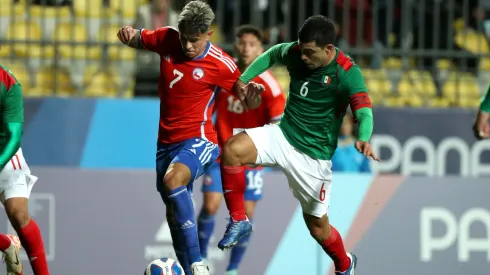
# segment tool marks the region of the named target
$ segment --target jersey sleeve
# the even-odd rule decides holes
[[[357,65],[353,65],[346,73],[342,81],[344,86],[344,90],[348,93],[351,107],[352,111],[354,112],[361,108],[367,107],[371,108],[371,104],[367,88],[364,81],[364,78],[359,67]]]
[[[342,81],[346,91],[348,92],[350,106],[359,125],[358,138],[361,141],[369,141],[373,131],[373,116],[370,99],[364,82],[364,78],[359,67],[357,65],[353,65],[346,73],[346,74]]]
[[[490,112],[490,84],[489,86],[486,93],[482,98],[480,106],[480,110],[487,113]]]
[[[8,123],[15,122],[24,123],[24,107],[22,95],[22,90],[21,85],[17,83],[12,86],[5,95],[4,101],[2,99],[3,121],[4,123]]]
[[[296,41],[291,43],[286,43],[278,44],[272,47],[255,59],[245,72],[241,75],[240,80],[245,83],[249,82],[256,77],[264,72],[271,67],[276,63],[284,64],[285,58],[289,50],[292,46],[296,44]]]
[[[219,87],[227,91],[232,91],[234,85],[239,78],[241,73],[237,66],[233,63],[233,66],[229,65],[222,66],[220,69],[220,74],[221,75],[217,76],[219,80]],[[230,65],[231,63],[233,61],[230,61]]]
[[[269,79],[263,79],[262,83],[265,87],[265,91],[261,95],[262,99],[262,103],[266,108],[267,112],[270,122],[280,120],[284,111],[286,99],[281,87],[277,81],[270,73],[267,77]]]
[[[171,39],[171,35],[168,34],[173,31],[177,32],[174,28],[170,27],[163,27],[153,30],[141,29],[140,40],[141,45],[146,49],[158,53],[163,53],[170,44],[168,40]]]

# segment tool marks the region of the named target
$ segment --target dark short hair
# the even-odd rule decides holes
[[[257,39],[261,42],[265,41],[264,40],[264,37],[262,31],[258,28],[252,25],[250,25],[246,24],[248,25],[243,25],[238,27],[236,31],[236,38],[240,38],[244,35],[247,34],[251,34],[257,37]]]
[[[206,33],[209,29],[211,25],[215,18],[214,13],[209,5],[203,1],[195,0],[188,3],[183,9],[179,17],[178,24],[178,28],[180,33],[187,35],[194,35]]]
[[[329,44],[334,44],[336,37],[336,28],[334,22],[328,18],[322,15],[316,15],[310,17],[305,21],[303,25],[299,31],[299,41],[305,43],[311,42],[315,41],[317,46],[324,47]]]

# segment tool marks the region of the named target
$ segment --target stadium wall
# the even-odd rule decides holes
[[[374,108],[375,128],[372,144],[375,150],[381,154],[382,162],[373,164],[375,170],[384,173],[400,173],[404,175],[416,175],[437,176],[456,175],[477,177],[482,176],[490,177],[490,140],[478,142],[473,136],[471,128],[476,115],[476,110],[468,109],[445,108],[437,109],[419,109],[401,108],[397,109],[383,108]]]
[[[48,165],[90,168],[153,168],[159,111],[159,104],[157,100],[67,99],[27,99],[25,104],[26,120],[23,145],[26,156],[32,165]],[[474,176],[490,176],[490,140],[478,142],[473,138],[471,130],[475,111],[466,109],[406,109],[374,108],[375,130],[372,143],[376,151],[380,152],[383,163],[372,163],[375,170],[382,173],[400,173],[404,175],[417,175],[440,176],[451,175]]]
[[[26,124],[23,148],[34,173],[40,177],[30,201],[30,212],[41,226],[53,274],[140,274],[150,260],[162,256],[174,257],[163,205],[155,189],[154,164],[154,153],[159,103],[153,100],[111,100],[38,99],[26,101]],[[407,275],[422,270],[427,274],[488,274],[490,258],[490,186],[486,178],[450,176],[427,177],[388,175],[335,174],[330,212],[332,222],[344,236],[347,247],[359,255],[359,272],[363,274],[387,274]],[[305,274],[326,275],[331,268],[330,261],[311,238],[303,222],[300,208],[290,193],[284,175],[275,171],[265,175],[264,200],[258,205],[255,232],[242,269],[248,274]],[[215,246],[225,227],[226,212],[223,206],[218,215],[216,229],[209,254],[214,274],[223,274],[227,258]],[[376,113],[376,129],[387,129],[392,136],[406,136],[396,125],[404,111],[387,109]],[[425,134],[424,128],[405,126],[408,134]],[[0,231],[12,231],[5,217],[0,215]],[[470,114],[463,111],[454,111],[454,116],[442,119],[459,123],[454,118]],[[467,142],[472,141],[465,131],[454,130],[454,134]],[[201,206],[201,195],[196,191],[195,198],[196,208]],[[433,111],[429,110],[412,110],[415,114]],[[435,120],[433,124],[441,126],[443,122]],[[420,120],[414,119],[417,125],[423,125]],[[452,124],[456,128],[465,124]]]

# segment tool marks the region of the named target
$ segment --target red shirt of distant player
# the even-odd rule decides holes
[[[190,138],[202,138],[217,143],[217,137],[212,122],[212,112],[216,95],[221,88],[231,90],[234,84],[240,75],[239,69],[230,57],[219,48],[209,43],[202,55],[193,59],[189,59],[184,55],[177,30],[170,27],[163,27],[153,31],[147,30],[141,30],[141,43],[143,47],[160,55],[161,60],[159,81],[158,85],[160,104],[159,141],[165,144],[178,143]]]
[[[233,134],[233,129],[242,129],[259,127],[269,123],[272,121],[280,119],[284,110],[286,100],[280,85],[273,75],[268,70],[252,80],[255,82],[264,85],[265,89],[261,96],[262,102],[258,108],[245,111],[239,99],[234,95],[229,92],[223,90],[217,95],[216,112],[216,128],[218,135],[219,145],[222,146]]]

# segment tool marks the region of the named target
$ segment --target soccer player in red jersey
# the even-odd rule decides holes
[[[33,186],[38,178],[33,176],[25,160],[20,147],[22,136],[24,117],[24,111],[21,85],[8,69],[0,65],[0,123],[2,127],[0,131],[0,200],[4,207],[10,221],[18,236],[0,234],[0,246],[6,266],[8,275],[22,275],[22,265],[18,255],[20,244],[24,247],[35,275],[49,275],[48,267],[41,233],[37,223],[29,216],[28,207],[28,200]]]
[[[221,147],[234,133],[244,128],[253,128],[262,126],[266,124],[278,122],[282,115],[286,100],[283,92],[278,82],[270,72],[266,71],[252,81],[264,85],[265,89],[262,95],[262,103],[258,108],[246,111],[239,99],[230,92],[222,90],[217,96],[215,108],[215,124],[218,135],[218,143]],[[219,162],[215,161],[205,172],[202,188],[204,199],[203,207],[198,218],[198,233],[201,253],[203,258],[206,258],[209,241],[214,229],[215,215],[220,205],[222,198],[222,187]],[[235,51],[238,55],[237,63],[240,71],[244,71],[263,51],[262,42],[263,38],[260,30],[253,26],[245,25],[238,28],[236,35]],[[263,173],[262,167],[253,168],[247,167],[245,173],[247,184],[245,195],[245,206],[247,217],[252,220],[256,202],[262,199]],[[227,275],[237,274],[237,270],[245,252],[250,236],[250,234],[240,240],[238,245],[233,248],[227,269]]]
[[[150,50],[159,54],[161,59],[159,84],[160,110],[159,132],[156,157],[157,189],[167,207],[167,218],[171,231],[175,251],[186,274],[201,275],[210,274],[202,261],[197,233],[192,196],[193,181],[203,174],[204,170],[215,161],[219,154],[219,148],[217,144],[217,136],[212,123],[212,112],[217,92],[222,88],[226,90],[234,90],[250,109],[257,108],[261,100],[253,92],[246,96],[249,90],[261,93],[263,85],[243,88],[243,83],[235,84],[240,74],[239,70],[231,58],[219,48],[209,42],[212,32],[209,27],[214,19],[214,13],[207,3],[200,1],[191,1],[184,8],[179,16],[178,29],[164,27],[153,30],[138,29],[128,26],[119,29],[118,36],[121,42],[133,48]]]

